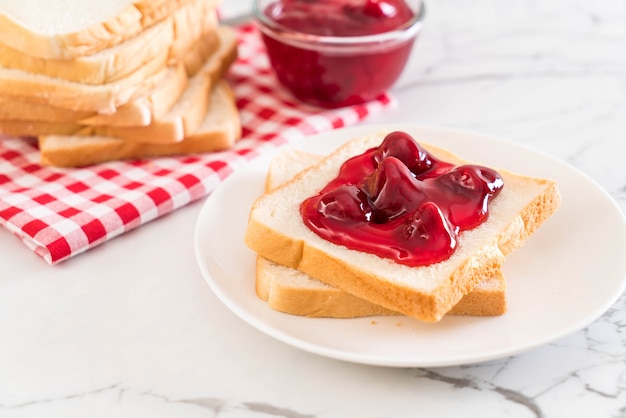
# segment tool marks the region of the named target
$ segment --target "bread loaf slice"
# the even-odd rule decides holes
[[[401,315],[399,313],[375,304],[332,286],[312,278],[298,270],[280,265],[262,257],[258,257],[256,267],[256,292],[258,297],[267,302],[272,309],[289,314],[310,317],[351,318],[380,315]],[[506,283],[501,270],[495,272],[494,276],[479,283],[445,314],[448,315],[481,316],[495,316],[504,314],[507,310]]]
[[[0,132],[16,136],[25,135],[35,136],[44,133],[65,131],[69,134],[80,129],[85,125],[142,126],[150,124],[154,118],[162,117],[180,97],[187,86],[189,79],[182,63],[167,68],[161,73],[155,75],[156,81],[149,80],[144,87],[137,90],[134,97],[113,112],[99,113],[93,110],[78,110],[39,103],[4,97],[0,97]]]
[[[299,211],[300,203],[320,190],[334,178],[344,161],[382,143],[387,132],[377,132],[350,141],[317,164],[299,174],[291,181],[256,200],[251,210],[245,236],[245,243],[259,255],[284,266],[295,268],[312,277],[370,302],[417,319],[430,322],[438,321],[466,294],[473,290],[479,283],[498,274],[506,254],[519,247],[560,205],[560,197],[556,183],[552,180],[534,178],[509,172],[495,167],[504,179],[504,187],[490,205],[490,215],[486,222],[459,235],[456,250],[447,260],[422,267],[409,267],[384,258],[333,244],[321,238],[303,224]],[[436,157],[455,164],[466,164],[464,160],[450,152],[417,140]]]
[[[398,313],[362,299],[312,278],[297,270],[278,264],[258,256],[256,268],[256,293],[262,300],[267,301],[269,306],[278,311],[291,314],[310,317],[350,318],[377,315],[399,315]],[[472,291],[464,296],[447,314],[452,315],[492,316],[503,314],[507,309],[506,283],[500,270],[496,275],[477,284]],[[266,181],[266,193],[290,180],[299,172],[321,160],[321,156],[296,150],[287,150],[273,158],[269,166]]]
[[[156,60],[162,62],[162,68],[166,66],[169,51],[161,46],[172,44],[174,35],[172,19],[167,19],[124,42],[91,55],[68,60],[62,59],[48,59],[34,56],[16,50],[7,45],[0,43],[0,67],[18,70],[32,74],[40,74],[65,80],[88,84],[106,84],[128,76],[133,72],[142,67],[146,62]]]
[[[91,111],[79,111],[37,103],[33,103],[0,97],[0,121],[4,121],[5,129],[10,130],[15,135],[22,135],[44,133],[44,129],[37,131],[38,124],[30,124],[34,121],[46,123],[71,123],[90,126],[147,126],[154,120],[162,119],[184,92],[188,82],[188,78],[194,76],[209,59],[217,60],[221,56],[224,61],[229,63],[235,60],[237,50],[234,30],[228,27],[222,26],[206,34],[193,45],[182,57],[182,65],[171,66],[158,84],[148,83],[151,87],[137,92],[137,97],[122,105],[113,113],[95,113]],[[221,77],[220,73],[215,73],[214,82]],[[78,127],[67,128],[69,133],[74,132]],[[53,127],[49,127],[48,131],[54,131]]]
[[[179,83],[174,80],[169,83],[164,83],[153,88],[146,94],[119,108],[116,115],[99,114],[78,120],[78,124],[88,126],[87,131],[99,135],[112,136],[145,142],[145,137],[150,137],[154,143],[159,136],[162,142],[177,142],[195,131],[209,104],[207,100],[209,95],[197,96],[200,91],[206,91],[218,83],[237,58],[237,43],[235,31],[227,26],[221,26],[200,39],[184,57],[182,63],[189,78],[184,84],[185,88],[181,92]],[[182,131],[178,133],[165,134],[156,126],[165,123],[182,124]],[[130,123],[136,119],[138,111],[143,111],[141,114],[148,123],[136,124]],[[154,136],[149,133],[149,129],[156,130]],[[155,125],[145,131],[142,127]]]
[[[151,144],[127,141],[118,138],[101,136],[56,135],[42,136],[38,139],[42,165],[62,167],[74,167],[91,165],[110,161],[165,156],[211,152],[225,149],[233,145],[241,136],[241,127],[238,112],[232,92],[226,82],[221,82],[213,89],[210,100],[211,105],[200,126],[195,132],[180,142],[167,144]]]
[[[8,99],[49,105],[77,111],[90,111],[98,113],[114,113],[118,107],[139,96],[141,92],[147,91],[160,83],[162,79],[166,77],[168,68],[163,68],[163,63],[158,60],[149,60],[135,71],[122,78],[110,83],[98,85],[87,85],[81,82],[71,81],[11,68],[0,68],[0,95]],[[179,26],[183,26],[188,19],[182,19]],[[182,28],[177,29],[182,33]]]
[[[128,102],[135,97],[142,91],[146,91],[157,85],[167,76],[169,68],[165,68],[157,61],[147,61],[140,71],[136,71],[121,79],[111,83],[99,85],[89,85],[81,83],[68,81],[39,74],[33,74],[20,70],[5,68],[0,68],[0,95],[8,99],[49,105],[79,111],[88,111],[106,113],[114,113],[118,107]]]
[[[92,54],[117,44],[139,33],[169,16],[191,0],[112,0],[97,2],[74,1],[69,4],[60,4],[56,2],[37,2],[17,0],[5,0],[0,5],[0,38],[4,44],[29,55],[49,59],[69,59]],[[204,0],[213,6],[217,7],[217,2],[213,0]]]
[[[206,43],[207,34],[212,33],[219,25],[216,6],[216,1],[198,0],[193,0],[189,3],[184,5],[172,16],[173,20],[174,40],[169,49],[170,62],[177,61],[186,54],[192,45],[196,44],[198,40],[203,38]],[[213,49],[217,45],[213,43]],[[211,45],[208,42],[207,47]]]
[[[111,83],[129,76],[142,68],[161,69],[181,59],[192,46],[204,34],[213,32],[217,24],[216,10],[206,8],[207,2],[203,0],[195,0],[175,11],[173,15],[121,43],[92,54],[71,59],[48,59],[37,57],[16,50],[7,45],[0,43],[0,67],[19,70],[33,74],[39,74],[74,82],[95,85]],[[149,61],[154,62],[155,65],[146,66]],[[216,41],[213,37],[213,46],[216,47]]]
[[[203,67],[188,81],[182,63],[177,64],[176,71],[171,73],[172,83],[164,83],[157,88],[152,89],[148,96],[137,99],[137,106],[127,106],[120,108],[121,114],[89,116],[88,121],[96,124],[87,126],[83,121],[53,122],[0,120],[0,131],[10,135],[23,136],[61,135],[104,136],[111,136],[132,141],[155,143],[177,142],[194,132],[200,124],[209,104],[208,98],[211,85],[219,80],[234,61],[237,55],[237,46],[233,28],[221,27],[219,31],[220,37],[220,48],[205,61]],[[149,125],[129,126],[127,122],[138,117],[151,119]],[[151,109],[156,113],[154,120],[151,114],[134,116],[134,110]],[[182,77],[184,80],[185,89],[180,97],[178,92]],[[103,123],[108,120],[118,122],[107,125]],[[167,90],[171,84],[172,92]],[[171,104],[174,97],[176,102]]]

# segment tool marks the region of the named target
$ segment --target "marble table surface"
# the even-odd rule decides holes
[[[284,417],[288,418],[391,417],[626,417],[626,296],[622,295],[606,313],[585,328],[543,346],[513,356],[471,365],[435,368],[391,368],[353,364],[311,354],[276,341],[240,320],[215,297],[202,277],[194,258],[193,232],[203,202],[198,202],[131,232],[59,266],[47,266],[6,231],[0,231],[0,417]],[[521,0],[514,2],[437,0],[428,2],[426,25],[413,54],[410,64],[393,91],[399,106],[364,123],[421,123],[480,132],[519,143],[560,159],[587,174],[612,196],[622,211],[626,212],[626,7],[625,1]],[[225,16],[247,11],[248,1],[227,0]]]

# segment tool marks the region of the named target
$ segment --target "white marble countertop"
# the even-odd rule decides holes
[[[626,417],[626,298],[624,294],[604,315],[584,329],[552,343],[512,357],[468,366],[422,369],[372,367],[331,360],[287,346],[250,327],[220,303],[201,276],[193,254],[193,229],[203,202],[198,202],[131,232],[63,264],[51,268],[27,250],[15,251],[22,244],[3,229],[0,235],[0,417],[286,417],[290,418],[375,417],[618,417]],[[531,147],[563,160],[587,174],[609,192],[624,212],[626,208],[626,5],[625,1],[471,1],[435,0],[427,3],[427,20],[410,65],[394,90],[399,106],[365,123],[415,122],[465,129],[500,137]],[[245,10],[247,2],[228,0],[226,7]]]

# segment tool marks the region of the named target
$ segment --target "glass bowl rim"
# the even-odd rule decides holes
[[[353,36],[325,36],[303,33],[283,26],[268,17],[263,11],[259,9],[258,0],[253,1],[253,16],[260,30],[266,34],[279,40],[286,41],[290,43],[301,44],[335,46],[355,46],[367,44],[377,44],[387,42],[394,42],[403,41],[414,37],[421,28],[423,24],[425,12],[424,2],[421,0],[418,3],[419,9],[410,20],[390,31],[371,35]]]

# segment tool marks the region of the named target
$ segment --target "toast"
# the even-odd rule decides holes
[[[241,136],[241,128],[239,116],[232,92],[226,82],[220,82],[213,89],[210,100],[211,106],[197,130],[181,142],[166,144],[150,144],[128,141],[113,137],[97,136],[58,135],[41,136],[38,139],[42,165],[62,167],[79,167],[111,161],[153,157],[171,156],[196,153],[212,152],[226,149],[233,145]]]
[[[252,206],[244,239],[246,244],[259,255],[284,266],[297,269],[316,279],[380,306],[423,321],[437,322],[481,282],[499,274],[505,255],[520,247],[526,240],[561,204],[556,181],[530,177],[498,169],[505,185],[498,196],[491,202],[489,218],[477,227],[461,232],[458,237],[456,249],[447,260],[423,266],[412,267],[378,256],[331,243],[311,231],[304,223],[300,215],[300,204],[306,199],[316,194],[334,178],[343,162],[381,144],[388,132],[376,132],[350,141],[326,157],[319,163],[301,172],[292,180],[257,199]],[[468,163],[449,151],[418,141],[437,158],[458,165]]]
[[[259,298],[268,302],[269,306],[275,310],[291,314],[310,317],[350,318],[377,315],[399,315],[398,313],[362,299],[312,278],[297,270],[277,264],[258,256],[256,268],[256,292]],[[502,314],[507,310],[506,285],[503,274],[499,272],[495,276],[480,283],[469,293],[464,296],[447,314],[453,315],[493,316]],[[266,179],[266,193],[289,180],[300,171],[320,161],[321,156],[290,149],[278,155],[271,161]]]

